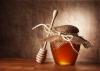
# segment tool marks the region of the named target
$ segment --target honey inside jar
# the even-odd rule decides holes
[[[75,64],[78,54],[73,50],[71,45],[69,44],[71,43],[62,43],[61,45],[57,46],[56,46],[54,42],[51,42],[51,48],[54,60],[56,64],[61,65],[70,65]],[[80,45],[73,44],[74,47],[78,52],[80,48]]]

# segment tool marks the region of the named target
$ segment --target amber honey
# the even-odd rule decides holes
[[[61,43],[59,46],[54,42],[49,43],[51,44],[51,49],[54,60],[56,64],[61,65],[71,65],[75,64],[78,54],[79,53],[77,53],[73,50],[71,45],[69,44],[71,43],[65,42]],[[80,48],[80,45],[73,44],[74,47],[78,52]]]

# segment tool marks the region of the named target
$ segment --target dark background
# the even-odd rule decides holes
[[[80,28],[83,27],[84,32],[82,30],[81,33],[83,36],[87,36],[86,38],[92,42],[94,46],[95,47],[87,50],[82,49],[80,53],[81,53],[80,58],[79,56],[79,61],[86,61],[95,62],[100,61],[100,25],[100,1],[90,0],[84,0],[86,1],[79,0],[73,1],[75,0],[0,0],[0,58],[20,58],[34,58],[38,50],[41,46],[40,42],[39,44],[39,38],[40,40],[43,36],[41,32],[43,31],[42,28],[38,28],[37,30],[32,31],[32,27],[40,23],[50,23],[52,16],[52,11],[55,9],[59,10],[58,19],[59,20],[54,22],[57,23],[59,23],[61,14],[70,10],[73,12],[75,12],[71,10],[76,9],[74,10],[79,9],[80,13],[82,10],[80,9],[84,8],[85,11],[89,11],[89,13],[93,14],[93,19],[92,21],[91,19],[89,24],[86,20],[85,22],[79,29],[83,30]],[[66,23],[61,20],[60,24],[61,22],[61,24]],[[89,28],[91,29],[87,30],[89,26]],[[82,23],[78,24],[81,25],[81,24]],[[84,33],[85,31],[87,33]],[[67,17],[66,19],[68,19]]]

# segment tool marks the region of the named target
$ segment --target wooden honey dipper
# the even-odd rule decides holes
[[[41,48],[39,50],[36,56],[36,62],[41,63],[43,63],[45,61],[47,52],[46,45],[47,47],[47,41],[45,41],[44,46]],[[55,10],[53,11],[53,15],[50,25],[50,30],[52,29],[54,22],[55,19],[57,15],[57,10]],[[50,34],[50,32],[49,32],[47,36],[47,38]]]

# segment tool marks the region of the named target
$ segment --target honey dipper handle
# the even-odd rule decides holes
[[[57,15],[58,11],[56,10],[53,11],[53,15],[50,25],[51,23],[50,27],[50,31],[52,28],[54,23],[54,21]],[[43,48],[45,49],[47,45],[47,42],[45,42]],[[50,32],[49,32],[47,36],[47,38],[50,34]]]
[[[51,22],[50,31],[52,29],[54,22],[55,19],[57,15],[58,11],[56,10],[53,11],[53,16]]]

